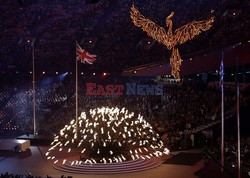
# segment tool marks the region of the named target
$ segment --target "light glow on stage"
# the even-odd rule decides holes
[[[47,160],[53,160],[54,164],[59,163],[64,164],[68,161],[69,164],[75,165],[79,165],[83,163],[88,164],[104,163],[105,164],[109,163],[122,162],[130,160],[143,159],[149,159],[152,157],[160,157],[164,155],[169,154],[169,150],[165,147],[158,134],[154,132],[152,127],[140,114],[136,115],[134,112],[130,112],[124,108],[120,109],[117,107],[100,107],[102,108],[91,109],[87,112],[82,112],[78,120],[78,138],[77,135],[76,123],[74,119],[60,131],[59,135],[55,136],[50,148],[46,154]],[[78,157],[68,159],[67,155],[78,155]]]

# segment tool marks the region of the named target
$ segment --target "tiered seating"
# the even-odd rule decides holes
[[[142,159],[132,160],[120,163],[110,163],[104,164],[100,163],[94,164],[85,164],[83,163],[79,165],[71,165],[71,162],[69,161],[64,164],[56,164],[54,165],[55,169],[62,171],[71,173],[88,174],[113,174],[128,173],[142,171],[150,169],[157,167],[162,164],[162,159],[152,158],[150,159]]]

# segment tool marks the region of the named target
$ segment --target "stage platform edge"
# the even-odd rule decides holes
[[[21,140],[30,140],[32,146],[33,145],[50,145],[53,140],[53,136],[51,135],[38,135],[34,136],[33,134],[26,134],[24,135],[23,135],[16,137],[16,139]]]

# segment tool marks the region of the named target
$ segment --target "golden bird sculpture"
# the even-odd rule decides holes
[[[148,36],[152,37],[153,39],[166,46],[168,50],[172,49],[172,53],[170,57],[170,64],[172,68],[171,74],[177,79],[181,78],[180,77],[180,69],[182,60],[178,50],[177,46],[182,44],[189,40],[190,40],[199,35],[202,31],[206,31],[210,29],[212,27],[214,20],[215,22],[215,17],[212,17],[206,20],[198,21],[193,21],[177,29],[176,29],[173,34],[172,27],[173,23],[171,19],[174,15],[174,12],[170,12],[172,13],[166,18],[166,26],[168,29],[167,33],[164,28],[159,26],[155,23],[149,19],[145,18],[135,7],[136,6],[132,5],[130,13],[130,16],[135,26],[139,27],[144,31],[146,32]]]

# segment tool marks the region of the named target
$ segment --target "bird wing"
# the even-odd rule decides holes
[[[131,7],[130,16],[135,26],[139,27],[144,31],[151,37],[155,40],[159,42],[164,44],[164,41],[167,37],[166,32],[164,28],[159,26],[149,19],[145,18],[134,6]]]
[[[194,21],[179,28],[175,30],[174,37],[175,37],[176,45],[178,45],[182,44],[198,35],[203,31],[205,31],[209,30],[212,26],[214,21],[215,21],[215,17],[211,17],[210,19],[206,20],[198,21]]]

